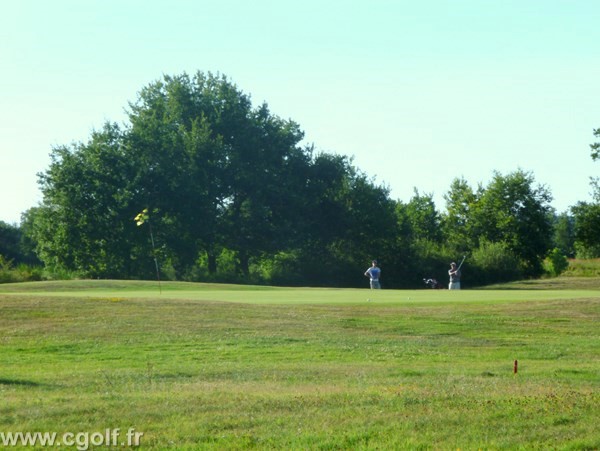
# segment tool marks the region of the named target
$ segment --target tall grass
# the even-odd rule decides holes
[[[302,290],[167,284],[161,296],[147,283],[79,281],[73,286],[66,282],[16,285],[3,287],[0,297],[0,430],[76,432],[134,427],[143,432],[142,449],[543,449],[600,449],[600,435],[597,429],[600,402],[599,301],[596,291],[553,291],[549,297],[542,290],[462,292],[437,291]],[[513,360],[519,360],[519,373],[513,374]],[[48,291],[55,285],[63,294]]]
[[[12,283],[42,280],[42,268],[28,265],[21,263],[15,266],[12,260],[6,259],[4,256],[0,255],[0,283]]]
[[[567,269],[563,274],[564,276],[569,277],[600,277],[600,259],[569,259],[569,265]]]
[[[26,282],[48,280],[70,280],[78,278],[80,275],[76,272],[33,265],[22,263],[14,264],[13,260],[8,259],[0,254],[0,284]]]

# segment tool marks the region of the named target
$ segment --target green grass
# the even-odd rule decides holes
[[[297,289],[175,283],[163,283],[161,295],[155,282],[89,281],[0,284],[0,431],[94,432],[114,428],[144,431],[141,449],[599,449],[600,396],[600,292],[585,285],[548,282],[541,286],[512,285],[510,290],[389,290]],[[519,360],[519,373],[513,374],[513,360]]]

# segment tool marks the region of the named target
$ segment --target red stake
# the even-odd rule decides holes
[[[517,374],[518,368],[518,361],[516,360],[515,359],[514,364],[513,370],[514,374]]]

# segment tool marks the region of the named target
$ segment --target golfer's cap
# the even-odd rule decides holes
[[[451,266],[456,266],[456,264],[457,263],[453,262],[452,261]]]
[[[378,263],[377,260],[372,260],[372,264],[373,263],[377,264]]]

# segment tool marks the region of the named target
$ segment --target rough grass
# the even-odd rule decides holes
[[[569,259],[569,265],[563,276],[564,277],[577,277],[600,278],[600,259]]]
[[[0,285],[0,431],[95,432],[109,428],[134,429],[144,432],[141,449],[502,449],[599,449],[600,359],[598,320],[600,316],[599,292],[579,286],[529,290],[397,291],[284,289],[186,284],[164,284],[160,295],[156,283],[101,281]],[[519,360],[518,374],[513,374],[513,360]]]

